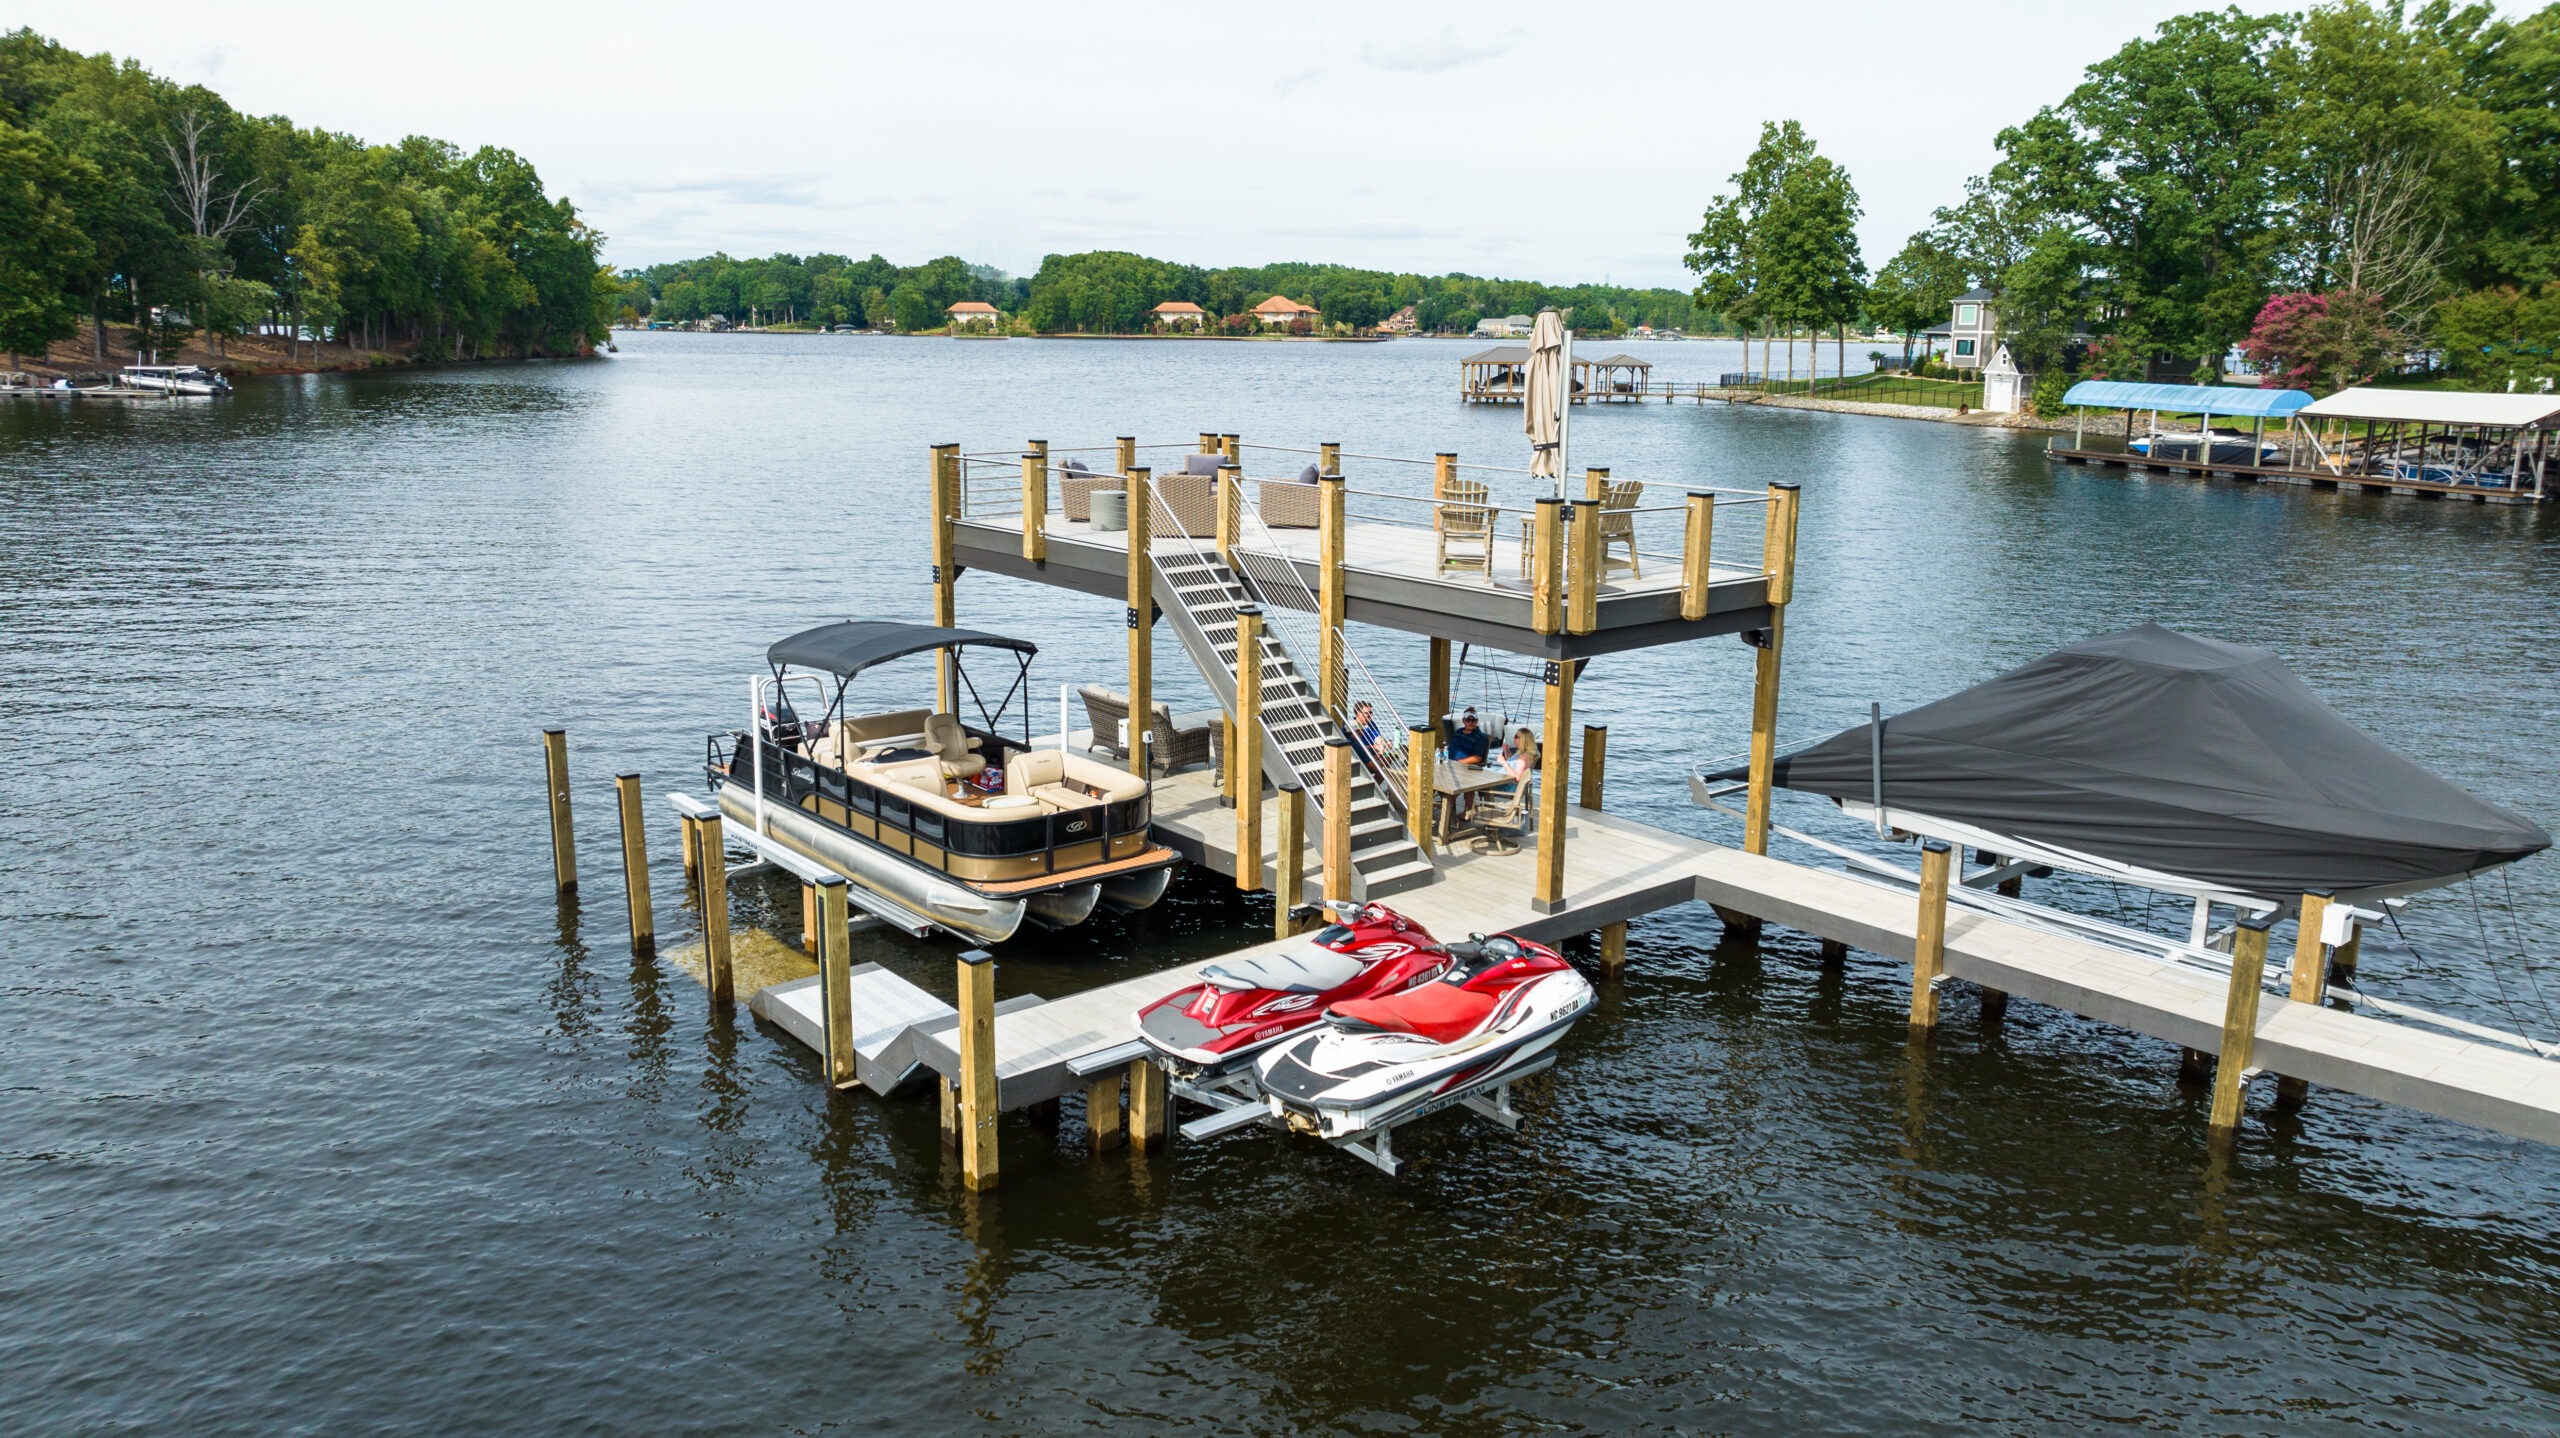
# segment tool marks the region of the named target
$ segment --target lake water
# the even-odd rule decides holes
[[[730,727],[767,641],[826,618],[926,613],[926,447],[1183,440],[1213,427],[1258,442],[1520,462],[1519,414],[1455,402],[1457,344],[1214,345],[645,335],[599,361],[252,383],[227,402],[0,408],[0,704],[16,760],[0,793],[0,1432],[1062,1431],[1191,1425],[1237,1431],[2055,1431],[2547,1433],[2560,1421],[2560,1156],[2332,1092],[2292,1119],[2255,1107],[2233,1162],[2208,1162],[2202,1096],[2178,1089],[2169,1048],[2022,1002],[1990,1033],[1960,996],[1925,1066],[1905,1056],[1906,975],[1867,954],[1827,975],[1801,935],[1728,943],[1703,907],[1636,924],[1629,972],[1531,1093],[1522,1135],[1448,1120],[1410,1130],[1396,1181],[1313,1143],[1251,1133],[1140,1162],[1008,1115],[1001,1191],[965,1196],[939,1149],[931,1103],[823,1093],[810,1055],[744,1016],[720,1023],[676,964],[628,957],[606,780],[638,768],[654,793],[697,782],[704,733]],[[2560,807],[2546,731],[2560,701],[2560,527],[2526,511],[2192,483],[2047,465],[2027,435],[1829,414],[1660,405],[1576,415],[1575,459],[1664,486],[1803,483],[1802,572],[1788,639],[1783,731],[1808,738],[1968,684],[2069,640],[2149,619],[2278,650],[2342,712],[2430,766],[2550,826]],[[2549,857],[2411,909],[2408,935],[2367,941],[2367,986],[2487,1022],[2550,1032],[2560,885]],[[1684,800],[1682,773],[1744,744],[1749,655],[1730,639],[1593,663],[1577,705],[1612,728],[1610,806],[1711,838],[1731,832]],[[1155,912],[1007,948],[1000,991],[1057,994],[1240,942],[1266,911],[1191,881]],[[1118,607],[972,575],[960,616],[1038,639],[1044,684],[1119,673]],[[550,894],[536,730],[569,726],[586,891],[566,905]],[[859,952],[948,995],[951,947],[872,933]],[[657,904],[671,948],[687,937],[670,824],[653,808]],[[1420,641],[1356,633],[1380,678],[1419,691]],[[1740,368],[1730,345],[1650,346],[1665,379]],[[747,879],[739,917],[792,932],[796,893]],[[1192,703],[1198,682],[1171,656],[1158,669]]]

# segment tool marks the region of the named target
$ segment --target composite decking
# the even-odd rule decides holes
[[[1395,900],[1395,906],[1443,937],[1504,930],[1547,943],[1694,901],[1708,903],[1906,962],[1914,952],[1917,908],[1912,894],[1882,883],[1757,855],[1596,811],[1569,806],[1565,908],[1543,915],[1529,905],[1535,853],[1441,852],[1441,879]],[[2504,1047],[2291,1000],[2271,991],[2262,1004],[2253,1063],[2259,1068],[2535,1141],[2560,1144],[2560,1065]],[[2227,985],[2216,975],[1956,906],[1948,915],[1945,964],[1947,975],[2200,1051],[2219,1046]],[[1191,981],[1202,964],[1194,962],[1052,1000],[1001,1005],[995,1023],[999,1105],[1008,1109],[1059,1096],[1084,1084],[1077,1065],[1131,1044],[1137,1007]],[[1158,781],[1158,836],[1207,868],[1233,875],[1236,820],[1204,773]],[[959,1071],[948,1023],[914,1036],[917,1061],[948,1077]],[[796,1001],[808,1015],[782,1027],[813,1047],[818,1043],[812,991]],[[1268,953],[1303,939],[1252,944],[1238,954]],[[1277,837],[1267,805],[1265,855]]]

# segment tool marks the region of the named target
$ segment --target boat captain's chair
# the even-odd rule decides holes
[[[924,747],[940,761],[945,779],[973,778],[987,767],[984,757],[976,752],[980,742],[976,737],[966,734],[955,715],[939,711],[927,717],[923,731]]]

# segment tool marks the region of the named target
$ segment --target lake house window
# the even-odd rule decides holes
[[[1961,339],[1956,341],[1955,354],[1959,356],[1973,356],[1976,352],[1976,342],[1971,339]]]
[[[1979,307],[1973,304],[1961,304],[1957,310],[1957,325],[1965,327],[1975,327],[1978,323]]]

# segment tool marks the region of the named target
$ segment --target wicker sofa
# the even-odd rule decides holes
[[[1090,496],[1098,490],[1125,488],[1125,481],[1118,474],[1100,474],[1089,471],[1082,460],[1070,458],[1058,469],[1057,476],[1065,518],[1072,522],[1090,522]]]
[[[1259,512],[1264,524],[1271,528],[1320,528],[1318,472],[1313,465],[1304,468],[1295,480],[1264,479],[1260,486]]]

